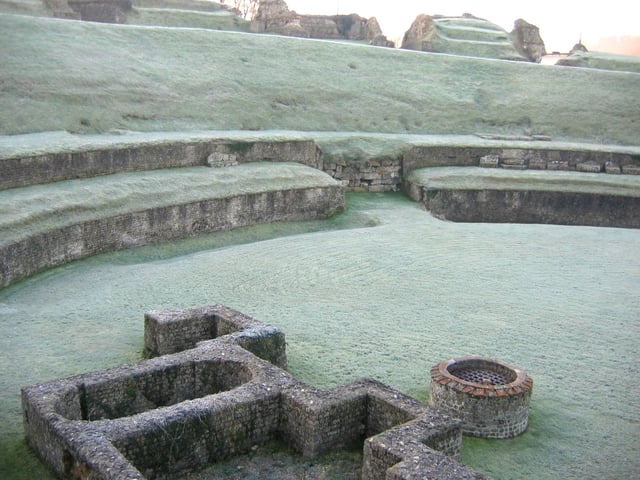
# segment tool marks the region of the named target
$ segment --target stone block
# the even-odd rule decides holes
[[[616,163],[612,162],[607,162],[605,165],[605,172],[608,174],[621,174],[622,170],[620,166]]]
[[[591,161],[586,162],[580,162],[576,164],[576,170],[580,172],[594,173],[598,173],[602,172],[603,165],[597,162]]]
[[[487,168],[498,168],[500,163],[500,156],[495,154],[489,154],[491,155],[486,155],[480,158],[480,167]]]
[[[529,159],[528,165],[529,169],[536,170],[543,170],[547,169],[547,161],[542,157],[538,155],[532,155]]]
[[[635,175],[640,175],[640,165],[625,165],[622,167],[622,171],[624,174]]]
[[[207,157],[207,166],[214,168],[220,168],[224,167],[235,166],[239,164],[239,163],[235,154],[216,152],[214,152]]]
[[[562,171],[566,171],[570,170],[569,163],[568,161],[562,160],[554,160],[547,163],[547,169],[549,170]]]

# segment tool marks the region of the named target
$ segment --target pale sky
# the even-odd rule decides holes
[[[290,9],[302,14],[320,14],[327,15],[356,13],[364,17],[376,16],[385,35],[391,39],[400,39],[418,14],[423,13],[431,15],[438,14],[456,16],[467,13],[489,20],[510,32],[516,19],[521,18],[539,27],[548,52],[556,51],[567,52],[582,37],[583,42],[590,50],[595,50],[601,37],[640,36],[640,2],[636,0],[609,0],[605,2],[546,0],[527,2],[500,0],[394,0],[285,0]]]

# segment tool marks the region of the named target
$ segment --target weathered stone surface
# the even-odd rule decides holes
[[[425,176],[410,176],[405,189],[416,201],[420,201],[436,217],[459,222],[514,223],[529,223],[596,226],[628,228],[640,228],[640,218],[637,214],[640,204],[640,192],[627,184],[616,189],[613,185],[604,185],[596,175],[573,173],[582,176],[574,188],[557,188],[543,181],[539,184],[528,177],[508,179],[504,178],[492,185],[485,186],[481,184],[471,186],[458,183],[435,182],[429,179],[431,175],[437,175],[437,169],[424,169]],[[464,170],[465,176],[472,179],[475,173],[473,168]],[[522,180],[527,182],[524,189]]]
[[[374,17],[367,19],[356,14],[327,16],[319,15],[301,15],[289,9],[284,0],[262,0],[257,12],[251,23],[250,30],[255,33],[275,33],[283,35],[310,38],[355,40],[382,43],[383,34],[377,21]]]
[[[177,476],[223,459],[247,453],[255,446],[279,438],[304,456],[313,457],[365,441],[362,480],[431,478],[435,480],[480,479],[488,478],[456,462],[462,440],[460,423],[438,409],[426,405],[374,380],[364,379],[324,391],[301,382],[265,359],[275,359],[286,366],[284,334],[276,329],[222,305],[183,310],[150,312],[146,315],[145,344],[155,346],[163,345],[165,336],[185,332],[197,346],[134,364],[54,381],[21,389],[27,443],[58,476],[109,480],[159,478],[169,475]],[[253,354],[246,350],[246,338],[254,348]]]
[[[541,59],[547,54],[545,45],[540,35],[538,27],[529,23],[522,19],[517,19],[514,24],[514,27],[510,34],[515,46],[519,53],[531,61],[531,62],[540,63]]]
[[[392,41],[388,40],[388,38],[384,35],[376,35],[370,42],[371,45],[381,47],[391,48],[395,48],[395,43]]]
[[[136,144],[129,146],[86,150],[74,152],[55,152],[25,157],[14,157],[0,159],[0,190],[79,178],[88,178],[116,173],[204,165],[215,167],[244,163],[267,161],[282,162],[295,162],[322,170],[321,152],[314,141],[307,140],[277,141],[237,141],[220,140],[214,139],[189,142]]]
[[[425,14],[419,14],[413,22],[409,29],[405,33],[401,45],[401,49],[419,50],[423,50],[423,40],[428,37],[434,29],[433,20],[432,16]]]
[[[492,154],[490,155],[486,155],[480,158],[480,167],[487,168],[498,168],[500,164],[500,159],[499,155]]]
[[[486,20],[475,17],[469,14],[459,17],[430,16],[425,14],[420,14],[416,18],[410,28],[404,36],[401,48],[429,52],[502,59],[523,61],[527,59],[518,52],[509,35],[504,29]]]
[[[452,189],[426,192],[425,196],[427,208],[437,217],[453,221],[465,222],[512,223],[530,223],[634,228],[640,228],[637,213],[640,208],[640,199],[636,197],[624,197],[602,194],[588,194],[533,191],[509,191],[501,190],[465,191]]]
[[[45,230],[11,241],[0,241],[0,287],[6,286],[42,270],[96,254],[211,232],[276,221],[293,221],[326,218],[344,209],[344,194],[340,185],[328,178],[316,186],[302,185],[283,188],[276,174],[272,187],[259,192],[231,194],[221,198],[212,190],[211,197],[185,204],[154,207],[133,204],[130,212],[113,216],[79,219],[73,224]]]
[[[66,0],[45,0],[45,2],[52,12],[55,18],[69,19],[80,20],[81,18],[80,13],[71,8]]]
[[[70,8],[79,13],[81,20],[87,21],[107,23],[126,23],[126,14],[132,10],[132,0],[67,0]]]
[[[628,166],[627,173],[631,173],[634,166],[640,167],[640,158],[623,153],[553,148],[546,148],[524,147],[518,148],[496,147],[469,147],[451,145],[447,146],[414,146],[403,156],[402,171],[405,178],[412,170],[428,167],[453,166],[497,166],[514,169],[556,170],[577,171],[589,165],[589,171],[600,172],[605,170],[605,164],[613,173],[615,166],[619,166],[624,174],[623,166]]]

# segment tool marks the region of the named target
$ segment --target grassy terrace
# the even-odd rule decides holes
[[[528,190],[569,192],[598,194],[603,193],[636,197],[640,196],[640,177],[632,175],[600,175],[594,178],[594,174],[585,173],[554,171],[537,171],[533,170],[523,171],[499,169],[494,170],[478,168],[445,167],[441,168],[419,169],[414,171],[408,176],[408,180],[429,188],[441,188],[483,190]]]
[[[335,185],[334,181],[328,176],[317,170],[297,164],[269,163],[253,163],[229,168],[216,168],[196,167],[111,175],[88,179],[67,181],[16,189],[0,191],[0,245],[17,241],[52,230],[76,224],[120,215],[138,210],[193,203],[208,199],[220,198],[283,189],[297,189]]]

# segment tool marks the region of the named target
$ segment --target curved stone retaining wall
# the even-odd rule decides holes
[[[324,155],[315,140],[255,140],[237,141],[221,139],[154,143],[100,148],[70,152],[56,152],[25,156],[17,155],[0,159],[0,190],[78,178],[85,178],[122,172],[193,166],[205,166],[218,167],[260,161],[296,162],[322,170],[351,190],[381,192],[409,188],[403,180],[411,171],[421,168],[445,166],[479,166],[491,168],[577,171],[616,174],[640,174],[640,156],[622,152],[580,148],[571,149],[550,147],[546,142],[538,142],[506,147],[439,145],[412,146],[402,155],[350,161],[333,159]]]
[[[640,219],[637,213],[640,206],[640,176],[601,175],[575,172],[492,171],[475,167],[437,167],[414,170],[405,180],[407,190],[412,199],[423,204],[430,213],[438,218],[459,222],[558,224],[629,228],[640,228]]]
[[[264,161],[295,162],[322,170],[321,153],[315,142],[310,140],[274,141],[236,141],[211,139],[195,141],[154,143],[92,149],[73,152],[57,152],[26,156],[11,156],[0,160],[0,190],[81,178],[88,178],[117,173],[194,166],[228,166],[237,164]]]
[[[208,138],[199,140],[153,143],[97,149],[89,151],[63,152],[29,156],[11,156],[0,159],[0,190],[78,178],[85,178],[116,173],[198,165],[222,167],[257,161],[292,161],[323,170],[343,186],[353,191],[395,191],[402,187],[415,201],[423,201],[435,215],[455,221],[484,221],[556,223],[639,228],[638,198],[601,194],[578,194],[549,191],[490,191],[442,189],[425,192],[421,186],[406,180],[409,174],[418,168],[444,166],[477,166],[508,169],[536,169],[632,174],[640,174],[640,157],[621,149],[610,151],[582,148],[571,149],[557,148],[545,142],[512,143],[508,148],[503,145],[489,146],[422,145],[409,148],[403,156],[372,158],[350,162],[325,158],[314,140],[235,140]],[[98,253],[261,222],[323,218],[340,209],[344,201],[336,188],[318,192],[276,192],[141,211],[109,219],[82,223],[0,247],[0,288],[47,268]],[[275,199],[281,210],[259,210],[266,205],[273,205]]]
[[[423,203],[428,211],[439,218],[457,222],[510,223],[529,223],[627,228],[640,228],[640,197],[618,195],[554,191],[490,190],[457,189],[453,187],[449,189],[425,189]]]
[[[281,190],[210,199],[188,204],[159,207],[96,220],[92,220],[40,233],[14,243],[0,245],[0,288],[49,268],[101,253],[113,251],[200,234],[269,222],[309,220],[329,217],[344,208],[344,195],[339,185]]]

